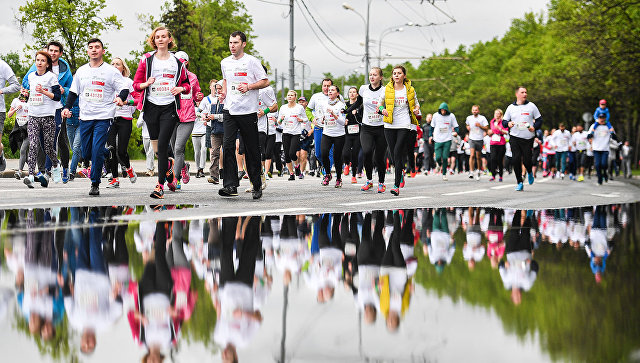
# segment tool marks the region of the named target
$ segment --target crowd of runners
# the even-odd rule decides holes
[[[422,174],[439,174],[445,182],[449,175],[466,172],[470,179],[503,182],[505,174],[515,174],[517,192],[523,190],[525,183],[533,184],[538,176],[584,181],[594,170],[601,185],[623,169],[624,177],[631,177],[632,149],[628,142],[621,143],[611,123],[606,101],[602,99],[594,115],[595,121],[586,131],[581,123],[570,127],[562,122],[557,129],[542,128],[543,118],[537,106],[528,100],[526,87],[515,88],[515,100],[503,110],[495,109],[491,121],[481,114],[480,105],[474,105],[464,123],[459,121],[444,101],[433,114],[422,114],[416,92],[403,66],[395,66],[389,76],[376,66],[369,71],[367,84],[342,90],[329,79],[322,80],[322,90],[308,100],[293,90],[288,90],[285,103],[279,105],[265,68],[257,58],[244,52],[247,41],[244,33],[235,31],[229,37],[230,55],[221,61],[222,80],[210,79],[208,91],[201,90],[197,76],[189,70],[189,55],[183,51],[171,52],[176,45],[168,28],[156,27],[147,42],[155,50],[143,55],[133,78],[123,58],[114,57],[110,65],[103,61],[105,50],[97,37],[86,42],[89,61],[73,74],[64,57],[63,45],[53,40],[35,55],[33,65],[23,77],[21,85],[7,64],[0,60],[0,81],[2,85],[0,105],[4,106],[4,93],[21,92],[0,119],[15,116],[15,126],[9,137],[12,149],[19,150],[20,158],[15,174],[28,188],[72,181],[81,174],[91,180],[90,195],[98,195],[101,178],[108,178],[107,188],[120,188],[121,179],[138,180],[127,153],[133,128],[134,113],[138,110],[137,127],[141,127],[147,170],[137,172],[157,177],[157,183],[149,196],[164,199],[165,187],[175,193],[191,180],[191,164],[184,159],[187,140],[192,139],[197,178],[204,178],[208,149],[210,157],[208,182],[222,185],[218,194],[224,197],[237,196],[241,178],[249,178],[252,198],[260,199],[270,177],[285,175],[291,182],[308,176],[321,178],[322,186],[343,187],[343,175],[365,192],[385,193],[388,184],[393,195],[399,195],[407,180]],[[7,167],[0,144],[0,171]]]

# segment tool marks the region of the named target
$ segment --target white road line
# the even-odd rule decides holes
[[[619,197],[621,196],[617,193],[602,194],[598,193],[591,193],[591,195],[600,197],[609,198],[614,198]]]
[[[25,187],[26,188],[14,189],[2,189],[2,193],[9,192],[21,192],[32,191],[37,193],[39,191],[37,190],[48,191],[54,191],[58,188],[43,188],[38,185],[37,185],[35,189],[36,190],[29,189]],[[81,187],[64,187],[64,189],[59,189],[62,190],[85,190],[88,188],[84,187],[80,188]]]
[[[487,189],[476,189],[472,190],[457,192],[447,193],[441,194],[444,196],[452,196],[457,195],[470,194],[484,192],[489,190]]]
[[[11,207],[16,207],[20,208],[26,206],[42,206],[47,207],[51,204],[64,204],[77,203],[81,203],[84,201],[78,200],[73,200],[69,201],[48,201],[38,202],[28,203],[20,202],[4,204],[0,204],[0,208]]]
[[[549,181],[552,179],[550,177],[544,178],[538,181],[537,179],[536,182],[533,184],[538,183],[544,183]]]
[[[400,201],[416,200],[423,199],[428,199],[432,197],[424,196],[417,196],[413,197],[395,198],[390,199],[386,199],[367,201],[360,202],[344,203],[339,205],[346,206],[366,205],[373,204],[384,203]]]
[[[502,185],[500,186],[495,186],[490,188],[490,189],[497,190],[501,189],[514,188],[514,186],[512,185]]]
[[[173,217],[164,217],[162,213],[158,214],[157,220],[166,221],[196,220],[205,219],[239,216],[259,216],[263,215],[286,214],[290,214],[294,212],[300,212],[309,210],[309,208],[284,208],[286,209],[254,210],[239,212],[226,212],[218,213],[214,212],[208,213],[204,212],[197,214],[190,214],[186,216],[182,215]],[[119,216],[114,219],[130,219],[125,216]]]

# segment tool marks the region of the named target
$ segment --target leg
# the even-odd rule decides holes
[[[59,163],[57,158],[55,145],[56,143],[55,136],[56,138],[56,125],[54,117],[43,117],[42,131],[44,140],[44,147],[45,153],[51,161],[53,167],[58,167]]]
[[[128,147],[133,125],[131,120],[122,118],[119,120],[118,131],[118,141],[117,152],[118,158],[123,167],[127,169],[131,168],[130,161],[128,151]]]
[[[28,123],[29,152],[28,153],[27,161],[30,175],[35,175],[36,166],[38,157],[38,153],[40,148],[40,140],[39,136],[41,128],[42,123],[41,118],[37,117],[29,116]]]
[[[219,172],[220,156],[222,146],[224,139],[224,135],[217,134],[212,134],[211,137],[212,150],[212,154],[210,172],[210,176],[216,180],[218,180],[220,176]]]
[[[107,171],[111,173],[114,178],[118,178],[119,174],[118,167],[118,159],[116,149],[118,136],[119,122],[119,118],[115,118],[113,122],[112,126],[109,131],[107,138],[107,147],[110,151],[110,152],[106,161]]]
[[[75,118],[73,126],[69,121],[73,119],[67,120],[67,136],[72,149],[73,154],[71,160],[70,168],[70,172],[75,174],[77,167],[79,161],[81,157],[81,143],[79,119]]]
[[[158,168],[158,184],[163,185],[167,180],[169,149],[169,145],[172,134],[178,121],[178,117],[174,109],[171,109],[171,112],[165,112],[160,115],[159,120],[159,125],[157,146]],[[173,180],[169,180],[171,183]]]
[[[174,170],[174,174],[176,178],[181,179],[181,172],[185,164],[185,150],[186,144],[190,136],[194,126],[195,122],[180,122],[177,126],[175,133],[176,136],[174,152],[175,158]]]
[[[146,158],[146,164],[147,170],[151,171],[154,170],[154,160],[155,152],[151,144],[151,142],[150,138],[143,138],[143,144],[145,152]]]
[[[342,153],[339,151],[344,149],[345,139],[345,135],[334,138],[334,148],[336,151],[334,154],[334,164],[338,180],[341,180],[342,174],[342,167],[343,163],[342,158]]]
[[[322,155],[321,159],[321,163],[325,169],[325,173],[329,175],[331,174],[331,171],[328,166],[330,165],[329,155],[329,151],[331,148],[333,143],[332,142],[331,138],[326,135],[321,138],[321,148],[320,155]],[[324,166],[326,165],[327,167]]]
[[[373,170],[374,150],[375,140],[374,135],[370,126],[363,125],[360,135],[360,140],[362,147],[364,168],[365,170],[367,181],[372,181]]]
[[[223,183],[224,187],[238,188],[239,184],[237,169],[237,161],[235,155],[237,134],[238,130],[238,121],[236,117],[232,117],[228,112],[224,112],[223,115],[224,134],[223,145],[224,150],[223,159],[224,178]]]
[[[512,154],[512,158],[511,163],[518,183],[523,183],[522,172],[523,143],[521,139],[512,136],[509,142],[511,146]]]
[[[59,133],[56,135],[58,139],[58,148],[57,148],[61,163],[64,169],[69,169],[69,144],[67,136],[66,120],[61,118],[61,123]],[[61,113],[61,109],[56,111],[56,116]]]
[[[105,145],[111,122],[110,120],[93,121],[93,128],[91,160],[92,164],[91,177],[92,184],[99,184],[105,158],[107,154],[104,144]]]
[[[250,180],[254,190],[260,190],[262,185],[261,176],[261,159],[259,147],[259,139],[257,125],[257,114],[243,115],[239,123],[240,128],[240,132],[245,143],[245,161]]]

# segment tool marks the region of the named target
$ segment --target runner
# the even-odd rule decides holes
[[[224,130],[222,120],[222,111],[224,107],[223,103],[219,101],[219,93],[222,89],[222,81],[211,79],[210,84],[211,94],[204,98],[199,107],[203,115],[204,122],[210,134],[210,157],[211,165],[209,169],[210,175],[208,179],[208,183],[219,184],[220,174],[220,158],[223,140]]]
[[[201,90],[196,75],[188,70],[189,58],[187,54],[183,51],[175,52],[175,57],[179,59],[183,64],[190,87],[190,93],[180,95],[180,106],[178,113],[180,122],[176,125],[171,138],[171,145],[175,156],[174,173],[176,179],[175,183],[176,189],[181,189],[181,182],[187,184],[190,180],[190,164],[185,161],[185,148],[194,127],[196,118],[195,103],[196,96]]]
[[[4,157],[2,140],[4,125],[6,117],[5,109],[6,110],[4,94],[13,93],[20,91],[20,85],[13,71],[5,61],[0,59],[0,173],[6,169],[6,161]],[[5,86],[8,81],[9,85],[5,87]]]
[[[571,137],[571,133],[567,130],[566,130],[564,122],[559,123],[559,129],[554,132],[551,136],[553,139],[556,146],[556,167],[560,172],[560,177],[564,180],[567,163],[567,159]]]
[[[89,63],[82,66],[77,70],[68,95],[65,108],[62,112],[62,117],[68,118],[72,116],[70,109],[79,98],[80,111],[82,150],[83,158],[91,161],[91,187],[89,195],[98,196],[101,175],[105,158],[108,152],[105,146],[110,126],[113,120],[117,106],[122,106],[129,95],[129,87],[119,70],[111,65],[104,63],[103,58],[105,51],[103,44],[97,37],[87,41],[87,51],[89,58]]]
[[[383,117],[378,112],[379,101],[385,90],[382,86],[383,73],[381,68],[373,67],[369,73],[369,78],[370,84],[361,86],[359,90],[359,94],[362,98],[363,106],[363,111],[362,128],[360,134],[364,166],[367,180],[360,190],[365,191],[372,189],[374,185],[372,184],[374,163],[377,170],[378,178],[378,193],[382,193],[386,190],[385,181],[386,170],[385,155],[387,144],[384,134]]]
[[[307,171],[307,166],[309,159],[309,155],[311,155],[311,148],[313,145],[314,137],[313,133],[314,129],[312,122],[313,118],[313,113],[307,107],[308,103],[305,97],[299,97],[298,100],[298,104],[302,105],[305,109],[308,121],[303,124],[302,137],[301,135],[299,158],[298,156],[301,173],[297,176],[301,179],[303,179],[305,174]],[[314,174],[312,170],[310,175],[313,176]]]
[[[610,139],[618,140],[613,128],[607,127],[606,116],[603,112],[598,117],[597,122],[590,126],[588,136],[589,142],[592,144],[596,171],[598,179],[598,184],[602,186],[603,180],[608,182],[609,176],[608,178],[607,169],[609,153],[609,147]]]
[[[349,174],[349,168],[351,168],[351,175],[352,173],[351,183],[353,184],[357,183],[356,175],[358,169],[358,157],[361,148],[360,141],[360,132],[363,116],[362,98],[358,93],[358,89],[354,87],[351,87],[348,92],[349,99],[345,104],[347,108],[346,110],[345,143],[342,156],[344,164],[344,174],[345,176]],[[357,102],[360,106],[355,106]]]
[[[494,181],[497,175],[499,182],[503,182],[503,174],[504,168],[503,163],[506,150],[506,141],[504,136],[508,134],[508,129],[502,126],[503,116],[503,111],[497,108],[494,112],[494,118],[490,121],[491,141],[491,151],[490,156],[491,160],[490,167],[491,176],[490,181]]]
[[[35,174],[38,153],[40,146],[40,136],[42,132],[45,154],[51,158],[53,164],[52,175],[55,183],[60,182],[62,173],[56,154],[54,145],[55,135],[55,121],[56,107],[61,95],[58,80],[52,70],[52,59],[46,51],[38,51],[36,55],[36,71],[31,73],[26,77],[28,82],[30,91],[29,102],[29,117],[28,126],[29,148],[28,159],[29,175],[22,180],[29,188],[33,188],[34,177],[38,179],[42,187],[48,187],[48,178],[42,173]]]
[[[322,79],[322,91],[311,96],[307,107],[312,111],[314,118],[314,135],[315,153],[317,161],[322,164],[321,143],[323,133],[322,131],[323,125],[318,117],[322,115],[322,111],[319,106],[327,102],[328,96],[328,90],[331,85],[333,85],[333,81],[329,78]],[[331,162],[333,159],[333,150],[331,150],[329,158]],[[330,171],[331,164],[325,169]],[[320,170],[323,170],[322,165],[320,165]]]
[[[133,93],[133,81],[129,78],[130,74],[130,70],[122,58],[114,57],[111,63],[122,75],[125,84],[130,92],[124,106],[120,106],[116,107],[115,117],[109,131],[107,142],[107,147],[109,150],[109,155],[106,163],[108,171],[113,175],[106,188],[119,188],[120,184],[118,178],[118,163],[122,163],[122,172],[127,175],[131,183],[135,183],[137,179],[137,175],[130,164],[129,156],[127,151],[132,129],[132,121],[135,110]]]
[[[296,179],[296,174],[300,175],[300,167],[298,163],[298,158],[297,153],[299,149],[300,136],[302,132],[303,124],[307,119],[306,113],[303,106],[296,103],[297,95],[297,91],[291,90],[287,94],[287,104],[281,106],[278,115],[278,124],[282,127],[283,133],[283,141],[285,161],[290,175],[288,180],[292,181]],[[295,161],[295,167],[293,164]]]
[[[28,99],[29,93],[24,87],[21,91],[20,96],[13,99],[6,117],[12,117],[15,113],[15,121],[14,130],[18,128],[23,129],[20,132],[20,153],[18,169],[15,171],[14,175],[18,180],[22,178],[22,171],[26,162],[29,148],[29,141],[28,137],[23,137],[28,135],[27,129],[28,117]],[[13,134],[16,131],[12,131],[10,137],[10,139]]]
[[[207,148],[206,143],[206,127],[199,108],[204,96],[202,92],[198,92],[195,97],[196,107],[196,118],[191,136],[194,152],[194,157],[197,169],[196,178],[205,177],[204,170],[206,159]]]
[[[468,116],[466,120],[467,129],[469,132],[469,142],[471,151],[470,158],[470,169],[471,173],[469,178],[475,177],[476,181],[480,179],[480,172],[482,169],[482,151],[484,143],[483,139],[485,130],[486,132],[489,128],[488,122],[484,116],[479,114],[479,105],[473,105],[471,110],[472,115]],[[476,171],[474,176],[474,170]]]
[[[588,132],[584,130],[582,125],[578,124],[576,127],[576,132],[572,135],[571,142],[576,151],[576,158],[575,162],[578,168],[579,174],[576,181],[580,182],[584,181],[584,169],[587,163],[587,153],[586,153],[588,141],[587,140]]]
[[[185,67],[182,62],[169,51],[175,45],[171,33],[167,28],[161,26],[154,29],[146,42],[155,50],[144,54],[141,58],[134,79],[133,87],[135,91],[143,93],[137,109],[144,112],[144,120],[148,129],[152,147],[158,157],[158,183],[149,197],[159,199],[164,198],[164,183],[167,182],[170,189],[175,190],[175,184],[173,168],[173,159],[169,159],[169,145],[172,134],[179,120],[178,111],[181,107],[180,94],[189,94],[191,90]]]
[[[272,86],[268,86],[259,90],[258,103],[258,121],[259,143],[261,156],[262,170],[262,176],[266,179],[265,175],[269,169],[271,163],[275,141],[275,124],[271,126],[269,118],[269,114],[278,110],[275,92]],[[266,181],[263,179],[262,189],[266,189]],[[267,68],[263,65],[263,69],[267,74]]]
[[[246,35],[242,32],[236,31],[231,34],[229,41],[229,47],[232,55],[222,60],[221,65],[223,77],[224,77],[220,100],[225,102],[223,114],[224,123],[224,138],[223,147],[225,151],[223,160],[224,168],[224,187],[219,190],[219,195],[227,197],[238,195],[237,190],[239,182],[236,170],[237,163],[234,155],[236,135],[240,134],[246,146],[246,162],[250,180],[253,187],[252,198],[259,199],[262,195],[262,189],[259,142],[257,120],[259,89],[269,86],[269,82],[265,71],[258,59],[244,52],[247,42]]]
[[[319,106],[321,122],[324,126],[322,130],[323,134],[321,148],[322,163],[325,173],[322,183],[322,185],[327,186],[332,178],[331,170],[327,165],[331,165],[330,156],[330,151],[332,147],[337,151],[334,154],[334,163],[336,174],[336,179],[335,188],[342,188],[342,153],[339,151],[343,150],[345,141],[345,130],[346,116],[343,112],[345,108],[345,104],[338,99],[339,91],[337,86],[333,85],[329,87],[327,101],[323,104]]]
[[[411,85],[411,81],[406,78],[406,69],[400,65],[394,67],[390,82],[386,85],[384,93],[379,100],[379,109],[383,115],[385,137],[393,158],[395,174],[394,188],[390,191],[393,195],[398,196],[400,187],[404,187],[404,179],[403,174],[406,152],[406,145],[408,138],[411,123],[419,124],[418,116],[420,112],[418,100],[417,101],[415,90]]]
[[[453,136],[457,136],[459,130],[458,123],[454,114],[450,112],[447,103],[444,102],[440,104],[438,112],[434,114],[430,124],[431,124],[431,132],[432,136],[429,138],[429,142],[435,142],[435,160],[442,172],[442,178],[445,182],[448,180],[447,173],[449,154],[450,153]]]
[[[535,130],[540,129],[543,120],[541,115],[535,104],[527,100],[527,89],[519,85],[515,91],[516,99],[514,103],[509,105],[505,113],[503,124],[504,127],[509,127],[510,131],[510,138],[509,142],[513,156],[513,164],[516,175],[517,182],[516,191],[523,191],[523,181],[522,164],[524,163],[525,168],[528,173],[528,183],[532,185],[535,179],[532,170],[532,155],[533,139],[535,136]]]

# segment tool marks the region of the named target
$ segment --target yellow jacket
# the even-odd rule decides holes
[[[390,307],[390,297],[389,275],[380,276],[379,284],[380,282],[380,306],[381,312],[385,318],[388,316]],[[412,277],[407,280],[402,296],[401,313],[403,317],[410,303]]]
[[[385,88],[384,107],[388,112],[389,116],[384,116],[383,121],[387,123],[393,123],[393,113],[395,97],[395,92],[394,85],[392,81],[390,81]],[[411,118],[411,122],[416,125],[419,125],[419,122],[416,116],[413,112],[416,104],[416,96],[415,89],[411,86],[411,80],[405,79],[405,84],[407,91],[407,98],[409,106],[409,113]]]

